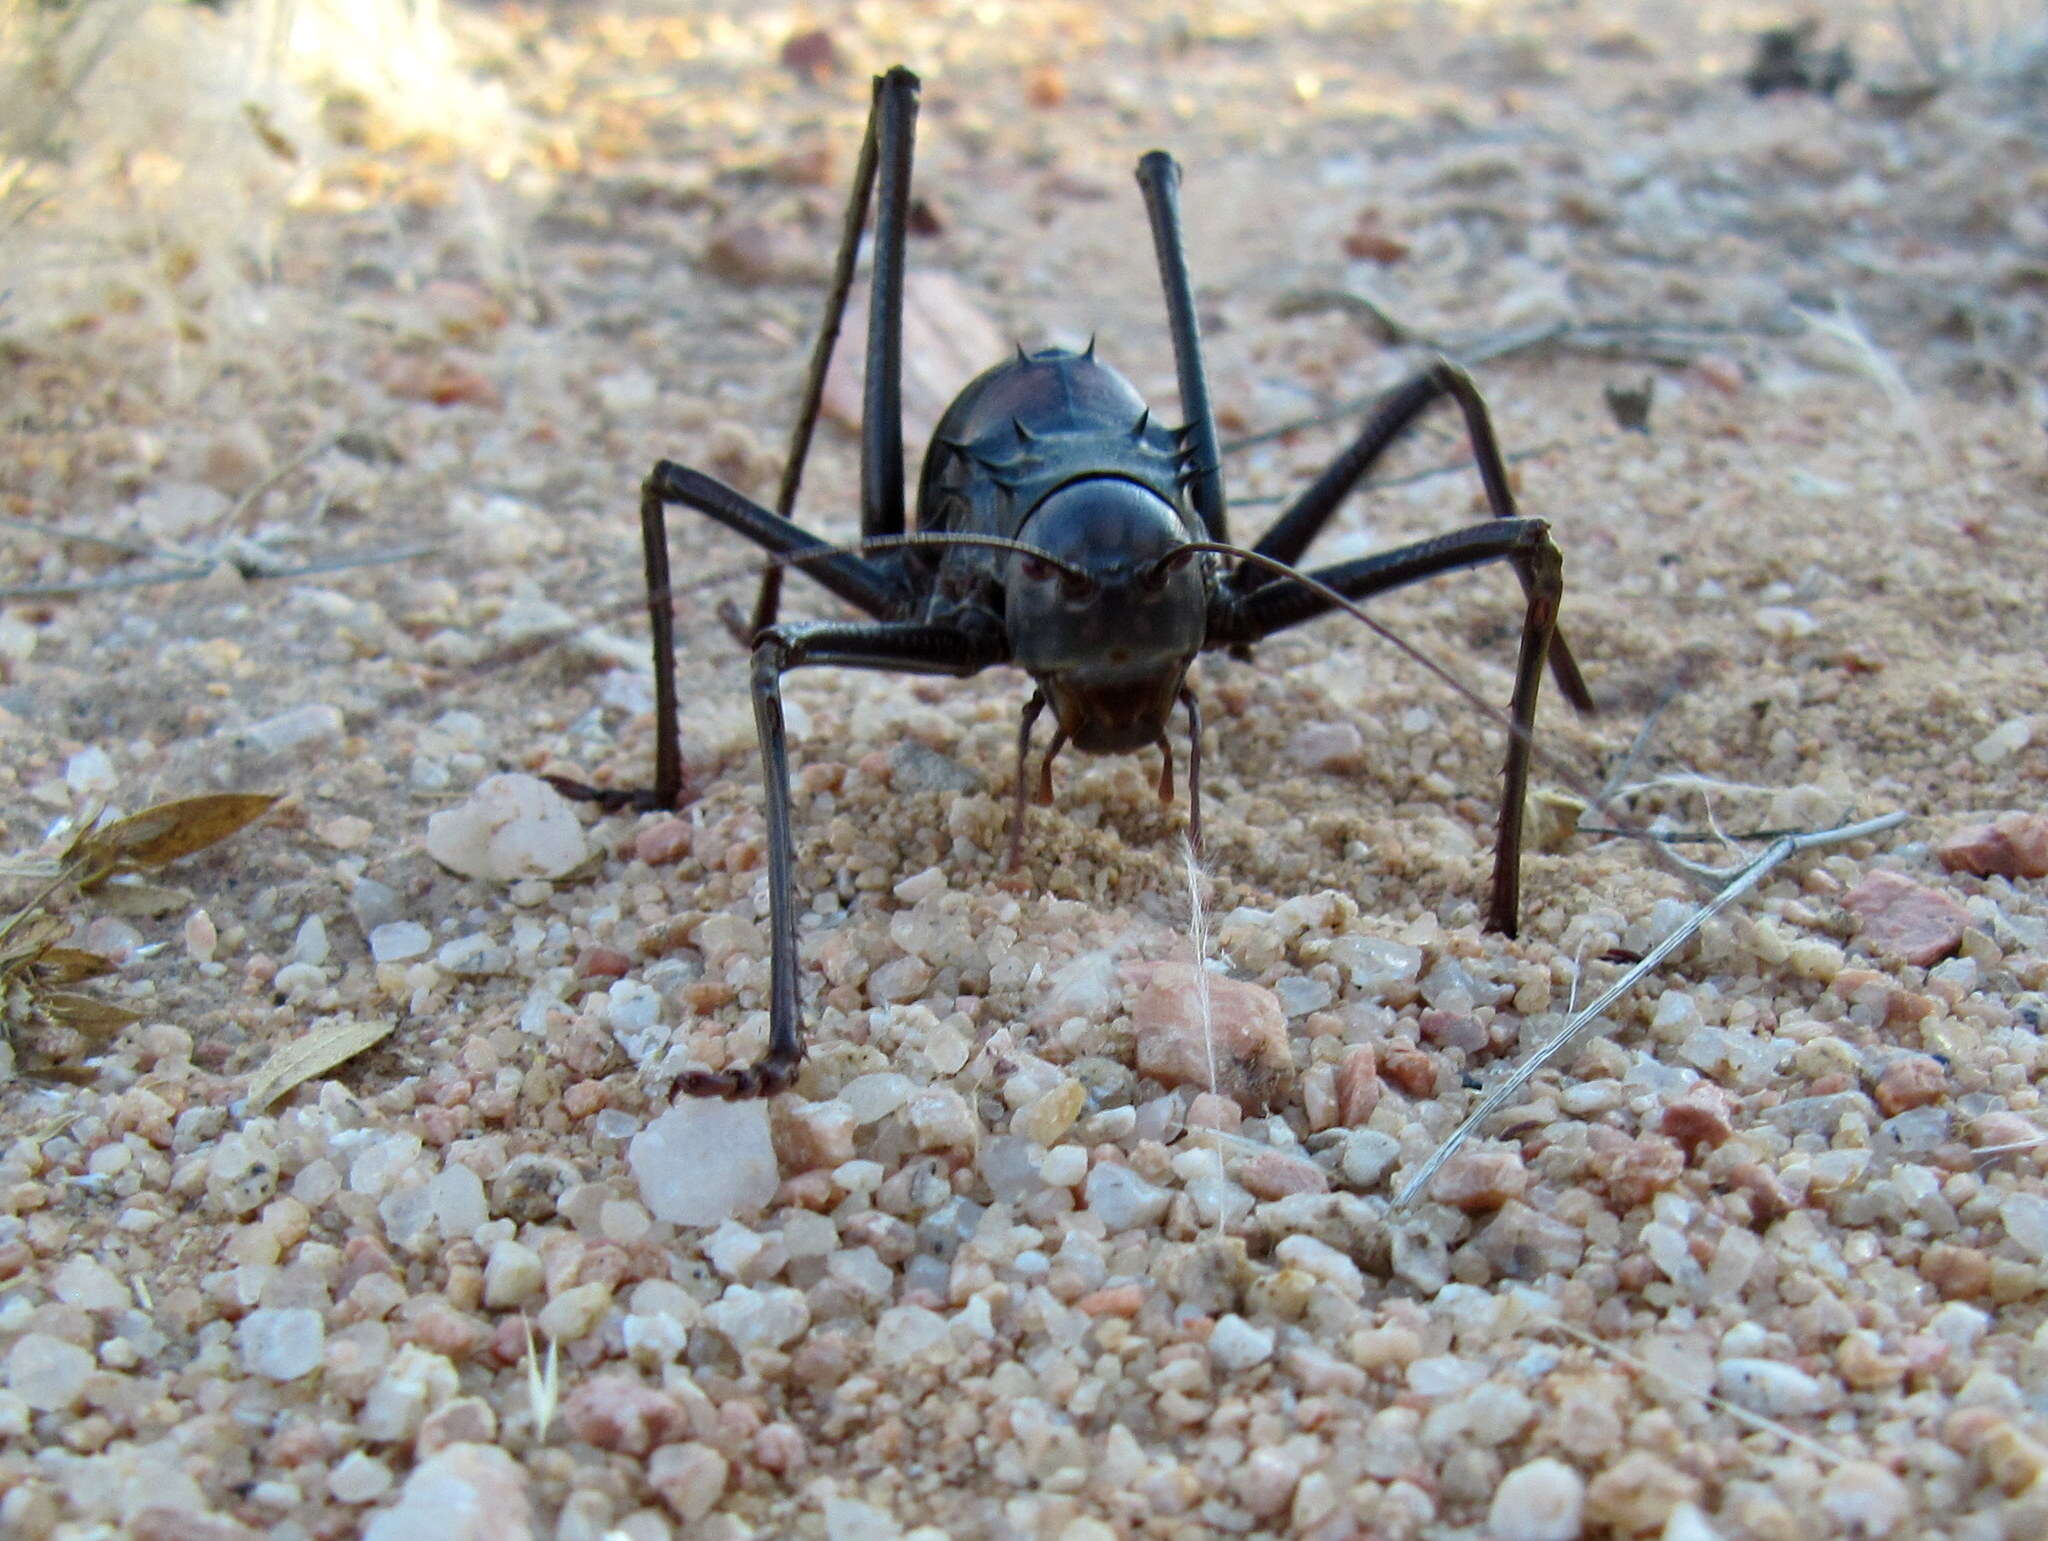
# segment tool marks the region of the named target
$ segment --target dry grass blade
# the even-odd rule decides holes
[[[250,1080],[247,1095],[247,1110],[251,1115],[261,1113],[299,1085],[323,1075],[389,1036],[396,1027],[395,1019],[360,1021],[343,1019],[321,1023],[307,1035],[280,1046]]]
[[[206,794],[159,804],[109,824],[88,829],[74,841],[65,858],[85,868],[80,886],[89,889],[117,871],[154,869],[214,845],[240,831],[280,800],[280,794]]]
[[[1801,851],[1879,833],[1901,824],[1908,815],[1901,812],[1831,829],[1783,837],[1734,874],[1716,896],[1647,953],[1593,1001],[1570,1018],[1556,1035],[1480,1102],[1479,1106],[1448,1136],[1396,1196],[1391,1207],[1397,1210],[1413,1202],[1457,1149],[1527,1085],[1539,1071],[1571,1045],[1598,1016],[1694,934],[1703,924],[1749,891],[1782,862]]]

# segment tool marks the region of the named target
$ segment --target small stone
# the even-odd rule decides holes
[[[1313,1162],[1278,1151],[1267,1151],[1256,1154],[1237,1164],[1231,1172],[1234,1179],[1257,1198],[1264,1200],[1277,1200],[1295,1194],[1328,1192],[1329,1177]]]
[[[1877,1122],[1874,1104],[1860,1092],[1842,1091],[1792,1099],[1764,1110],[1763,1117],[1767,1122],[1791,1134],[1818,1134],[1831,1136],[1845,1118],[1860,1118],[1867,1124]]]
[[[103,748],[91,746],[69,757],[66,763],[64,777],[67,788],[73,793],[82,797],[97,793],[111,792],[118,783],[118,774],[111,758]]]
[[[945,1317],[922,1306],[906,1305],[885,1310],[876,1322],[873,1341],[873,1356],[882,1365],[897,1365],[929,1353],[949,1343],[948,1323]]]
[[[384,1462],[360,1450],[350,1452],[339,1460],[329,1473],[327,1483],[328,1493],[339,1502],[356,1505],[373,1502],[388,1492],[393,1484],[393,1475]]]
[[[1969,912],[1957,901],[1888,869],[1870,873],[1841,899],[1844,907],[1860,917],[1862,924],[1856,940],[1875,952],[1897,956],[1909,964],[1926,967],[1955,952],[1970,921]]]
[[[905,1107],[914,1095],[916,1087],[909,1077],[893,1071],[882,1071],[856,1077],[841,1088],[838,1099],[851,1112],[853,1123],[858,1127],[873,1124]]]
[[[432,816],[428,822],[426,847],[437,862],[462,876],[507,883],[526,878],[558,879],[585,863],[589,853],[585,834],[569,803],[552,786],[531,776],[508,775],[488,777],[464,803]]]
[[[1981,1249],[1937,1242],[1924,1247],[1919,1260],[1917,1272],[1947,1300],[1970,1299],[1985,1293],[1990,1284],[1991,1259]]]
[[[1550,1275],[1568,1276],[1578,1268],[1587,1242],[1581,1230],[1511,1199],[1503,1206],[1474,1244],[1502,1278],[1531,1280]]]
[[[948,1086],[934,1086],[914,1096],[906,1108],[906,1119],[922,1150],[932,1151],[953,1150],[972,1151],[980,1130],[974,1110],[960,1093]]]
[[[562,1343],[574,1342],[586,1336],[602,1322],[612,1303],[612,1288],[608,1283],[597,1281],[562,1290],[540,1310],[535,1319],[536,1327],[549,1338]]]
[[[931,866],[894,885],[893,894],[901,903],[913,905],[946,891],[948,884],[945,868],[938,866]]]
[[[826,1541],[905,1541],[903,1529],[888,1511],[860,1501],[834,1495],[826,1498],[824,1506]]]
[[[307,1308],[259,1308],[246,1315],[237,1326],[236,1339],[245,1371],[278,1382],[296,1380],[322,1365],[326,1332],[320,1312]]]
[[[308,703],[251,725],[243,730],[244,735],[257,749],[274,754],[331,741],[340,737],[344,727],[344,716],[338,708],[324,703]]]
[[[1937,858],[1948,872],[1962,871],[1981,876],[2038,879],[2048,875],[2048,814],[2007,813],[1987,824],[1973,826],[1947,838],[1934,849]]]
[[[316,968],[326,963],[330,950],[329,939],[325,921],[319,914],[305,916],[295,935],[292,956],[294,963]]]
[[[1381,1072],[1383,1079],[1410,1098],[1423,1099],[1434,1096],[1438,1074],[1437,1060],[1433,1055],[1412,1045],[1397,1042],[1391,1045],[1381,1058]]]
[[[1753,614],[1753,621],[1759,631],[1772,640],[1782,642],[1799,640],[1812,635],[1818,628],[1818,622],[1810,612],[1796,607],[1782,606],[1760,606]]]
[[[1211,1331],[1207,1346],[1211,1361],[1223,1370],[1235,1372],[1249,1369],[1268,1360],[1274,1352],[1277,1336],[1271,1331],[1255,1327],[1236,1314],[1230,1313],[1219,1318]]]
[[[511,1239],[500,1239],[492,1247],[484,1269],[484,1303],[493,1309],[504,1310],[522,1305],[539,1293],[545,1281],[545,1270],[539,1253]]]
[[[382,925],[401,918],[400,897],[392,887],[367,877],[361,877],[353,883],[349,900],[351,912],[366,937]]]
[[[1433,1179],[1429,1191],[1434,1199],[1470,1213],[1490,1212],[1523,1195],[1529,1179],[1518,1152],[1464,1152],[1453,1155]]]
[[[447,1446],[412,1468],[395,1506],[370,1515],[361,1533],[364,1541],[533,1541],[534,1521],[523,1471],[512,1457],[494,1446],[458,1442]]]
[[[1064,1144],[1048,1149],[1037,1170],[1041,1181],[1053,1187],[1070,1188],[1082,1182],[1089,1168],[1088,1151],[1079,1145]]]
[[[193,911],[186,919],[183,929],[183,940],[187,954],[193,961],[204,964],[214,961],[218,940],[217,928],[206,910],[202,908]]]
[[[810,1323],[810,1310],[802,1292],[785,1286],[768,1285],[758,1288],[736,1283],[729,1285],[717,1301],[705,1306],[703,1316],[705,1323],[728,1338],[740,1352],[755,1348],[778,1348],[796,1338]]]
[[[1296,1234],[1285,1237],[1274,1247],[1274,1257],[1290,1267],[1300,1269],[1333,1286],[1348,1298],[1357,1299],[1363,1294],[1364,1277],[1358,1266],[1350,1257],[1327,1243],[1308,1235]]]
[[[1359,769],[1363,763],[1365,746],[1363,735],[1359,728],[1347,720],[1309,722],[1295,731],[1287,744],[1286,755],[1291,764],[1306,772],[1324,774],[1343,773]]]
[[[436,965],[447,973],[461,978],[480,978],[501,975],[510,972],[513,960],[510,950],[497,944],[486,933],[474,933],[446,943],[436,951]]]
[[[128,1288],[115,1274],[90,1256],[80,1253],[66,1260],[58,1269],[52,1281],[52,1291],[61,1302],[83,1310],[97,1312],[124,1310],[136,1303]]]
[[[1700,1481],[1647,1451],[1630,1451],[1594,1478],[1586,1492],[1585,1521],[1594,1531],[1630,1537],[1654,1533],[1663,1527],[1672,1511],[1680,1504],[1696,1500],[1702,1491]]]
[[[2029,717],[2017,716],[2004,721],[1971,746],[1971,755],[1981,764],[1988,766],[2000,763],[2026,747],[2032,739],[2033,723]]]
[[[979,790],[983,784],[980,773],[914,739],[903,739],[889,751],[890,783],[898,792],[932,792],[950,794],[964,794]]]
[[[1726,1095],[1709,1083],[1702,1083],[1665,1107],[1659,1119],[1659,1130],[1689,1151],[1718,1148],[1732,1136],[1733,1125]]]
[[[1084,1187],[1084,1200],[1088,1209],[1100,1219],[1110,1234],[1151,1225],[1163,1217],[1173,1198],[1170,1192],[1144,1179],[1127,1167],[1111,1161],[1095,1165],[1088,1173]]]
[[[397,963],[420,957],[427,952],[432,942],[431,934],[425,926],[413,921],[394,921],[378,926],[368,937],[373,960],[379,963]]]
[[[554,1217],[560,1195],[583,1180],[575,1167],[559,1156],[538,1152],[527,1152],[514,1157],[492,1181],[490,1191],[493,1213],[521,1224],[544,1222]]]
[[[476,1397],[461,1397],[447,1402],[423,1418],[415,1438],[415,1455],[423,1457],[455,1444],[489,1445],[496,1439],[498,1418],[488,1402]]]
[[[1947,1093],[1947,1078],[1944,1066],[1928,1055],[1909,1055],[1894,1061],[1880,1076],[1873,1093],[1878,1106],[1889,1116],[1928,1105],[1940,1100]]]
[[[9,1350],[6,1361],[7,1387],[33,1410],[44,1412],[64,1412],[72,1407],[96,1367],[93,1356],[87,1349],[48,1333],[31,1331],[22,1335]]]
[[[1575,1541],[1581,1534],[1585,1484],[1575,1469],[1552,1457],[1540,1457],[1508,1472],[1497,1487],[1488,1511],[1487,1534],[1491,1541]]]
[[[2048,1263],[2048,1198],[2028,1193],[2007,1193],[2000,1205],[2000,1216],[2008,1237],[2033,1263]]]
[[[726,1489],[730,1465],[725,1457],[709,1445],[694,1441],[664,1445],[652,1452],[646,1467],[647,1483],[671,1512],[686,1525],[692,1525],[709,1515]]]
[[[923,999],[935,975],[932,966],[920,957],[906,955],[883,964],[868,975],[867,988],[870,999],[878,1005],[907,1004]]]
[[[1289,1020],[1295,1020],[1324,1009],[1332,1003],[1335,997],[1333,987],[1322,979],[1304,975],[1289,975],[1277,981],[1274,988],[1284,1013]]]
[[[673,863],[689,853],[693,838],[692,827],[686,820],[673,817],[665,817],[639,830],[635,837],[633,851],[634,857],[650,866],[657,866]]]
[[[659,1445],[667,1445],[690,1431],[688,1412],[674,1396],[623,1374],[598,1375],[578,1385],[562,1406],[564,1424],[572,1436],[603,1450],[640,1458]]]
[[[1042,1147],[1051,1147],[1070,1128],[1086,1102],[1086,1089],[1076,1077],[1065,1077],[1014,1115],[1011,1123],[1012,1132],[1030,1140]]]
[[[1261,987],[1209,974],[1204,982],[1190,964],[1158,964],[1131,1007],[1139,1071],[1170,1087],[1193,1086],[1227,1094],[1250,1112],[1263,1112],[1282,1100],[1294,1081],[1294,1068],[1286,1037],[1285,1017],[1276,995]]]
[[[1189,1129],[1212,1129],[1227,1133],[1235,1133],[1242,1127],[1243,1111],[1233,1099],[1210,1092],[1202,1092],[1190,1101],[1186,1116],[1186,1124]]]
[[[395,1354],[371,1386],[356,1421],[357,1432],[374,1442],[398,1441],[412,1436],[428,1408],[444,1404],[458,1393],[461,1384],[453,1364],[444,1357],[409,1343]]]
[[[1847,1461],[1830,1472],[1822,1487],[1818,1504],[1841,1535],[1876,1541],[1895,1533],[1912,1515],[1913,1505],[1908,1489],[1892,1471],[1871,1461]]]
[[[1378,1130],[1353,1129],[1346,1140],[1339,1167],[1346,1183],[1355,1189],[1369,1190],[1377,1186],[1400,1157],[1400,1144],[1394,1136]]]
[[[1418,947],[1384,938],[1361,935],[1347,935],[1330,942],[1327,955],[1330,960],[1349,971],[1352,985],[1370,998],[1382,997],[1416,981],[1420,974],[1424,954]]]
[[[1347,1049],[1337,1068],[1336,1087],[1339,1124],[1355,1128],[1366,1121],[1378,1104],[1380,1093],[1377,1059],[1371,1044],[1356,1044]]]
[[[1771,1417],[1793,1417],[1815,1412],[1824,1404],[1824,1387],[1811,1376],[1793,1366],[1766,1359],[1739,1357],[1720,1360],[1715,1379],[1719,1393],[1746,1409]]]
[[[472,1169],[459,1163],[450,1163],[432,1178],[427,1185],[429,1200],[438,1229],[444,1238],[453,1239],[468,1237],[488,1220],[489,1212],[482,1181]]]
[[[657,1219],[680,1225],[712,1226],[737,1215],[760,1212],[772,1201],[780,1181],[766,1107],[760,1100],[728,1102],[707,1098],[686,1098],[641,1131],[629,1143],[628,1160],[644,1203]]]

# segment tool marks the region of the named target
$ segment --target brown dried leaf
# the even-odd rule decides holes
[[[280,794],[203,794],[159,804],[81,835],[69,854],[84,863],[89,875],[80,886],[89,888],[116,870],[157,868],[225,840],[262,815],[280,799]]]
[[[57,986],[81,982],[116,972],[116,965],[102,955],[85,949],[68,947],[49,947],[33,960],[33,972],[38,985]]]
[[[323,1075],[382,1040],[395,1029],[395,1019],[364,1021],[352,1019],[333,1019],[317,1025],[308,1035],[280,1046],[250,1080],[246,1108],[253,1114],[261,1112],[300,1084]]]
[[[87,1035],[110,1035],[140,1019],[142,1014],[89,995],[64,991],[38,992],[36,999],[37,1007],[53,1022]]]

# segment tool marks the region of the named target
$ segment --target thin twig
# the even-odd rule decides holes
[[[1603,1011],[1694,935],[1709,920],[1759,884],[1775,868],[1790,857],[1808,849],[1872,835],[1897,826],[1908,816],[1902,811],[1822,831],[1784,836],[1736,873],[1716,896],[1655,946],[1587,1006],[1578,1012],[1519,1068],[1483,1098],[1478,1107],[1440,1145],[1397,1195],[1391,1208],[1400,1209],[1412,1203],[1452,1155],[1472,1134],[1522,1090],[1544,1066],[1562,1054]]]

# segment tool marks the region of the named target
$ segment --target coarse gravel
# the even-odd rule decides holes
[[[88,98],[117,157],[80,129],[65,195],[9,226],[0,496],[9,519],[150,546],[157,559],[9,527],[0,585],[47,588],[0,613],[0,779],[16,863],[59,852],[82,812],[222,789],[286,794],[265,820],[130,889],[47,899],[113,975],[79,986],[138,1015],[100,1046],[13,1012],[0,1111],[0,1534],[30,1538],[1097,1538],[1207,1536],[2019,1541],[2048,1533],[2048,878],[2048,525],[2042,370],[2048,91],[2020,33],[1981,43],[1926,101],[1890,4],[1825,7],[1859,74],[1832,97],[1742,88],[1761,11],[1741,6],[942,4],[726,14],[700,5],[458,10],[440,78],[273,82],[269,108],[151,123],[179,74],[118,54]],[[688,805],[668,815],[572,811],[538,777],[641,783],[653,759],[634,496],[659,454],[771,497],[874,70],[902,60],[924,76],[912,265],[949,281],[923,292],[912,373],[971,331],[1097,348],[1170,417],[1174,374],[1130,165],[1156,144],[1177,154],[1216,403],[1240,535],[1331,459],[1351,419],[1256,436],[1388,386],[1428,356],[1374,335],[1357,297],[1455,349],[1554,323],[1582,330],[1479,366],[1525,510],[1550,519],[1568,567],[1563,623],[1603,709],[1585,721],[1546,698],[1538,780],[1668,831],[1805,829],[1901,808],[1902,829],[1792,862],[1658,969],[1401,1212],[1389,1200],[1480,1095],[1707,894],[1631,839],[1559,830],[1528,855],[1520,937],[1481,930],[1501,743],[1491,719],[1355,624],[1335,620],[1203,663],[1206,991],[1197,991],[1181,804],[1161,805],[1152,757],[1066,758],[1004,872],[1019,675],[945,681],[806,670],[788,680],[809,1054],[794,1092],[769,1105],[669,1105],[676,1070],[742,1064],[766,1042],[765,847],[745,664],[717,611],[751,597],[738,542],[680,513],[673,528]],[[1506,701],[1519,614],[1513,583],[1487,574],[1388,597],[1372,612],[1489,700]],[[1398,483],[1350,503],[1316,554],[1357,554],[1483,516],[1450,413],[1388,461]],[[238,13],[162,6],[139,35],[197,83],[233,52]],[[278,1052],[370,1024],[389,1033],[258,1109],[250,1081]],[[805,481],[804,517],[849,535],[856,441],[828,422]],[[196,571],[160,587],[93,587],[171,557]],[[1647,434],[1606,404],[1653,378]],[[799,578],[789,611],[832,613]]]

